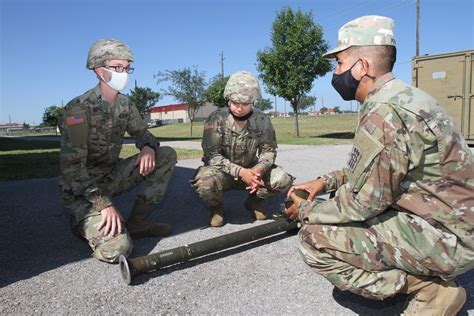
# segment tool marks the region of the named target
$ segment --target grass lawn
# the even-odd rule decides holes
[[[0,137],[0,181],[59,176],[59,149],[60,145],[58,141],[50,141],[36,140],[32,141],[6,137]],[[300,138],[295,137],[294,126],[294,117],[272,119],[279,144],[327,145],[351,143],[357,122],[357,115],[330,115],[326,116],[314,117],[299,116]],[[200,141],[202,137],[203,121],[193,123],[193,137],[189,137],[190,123],[167,125],[149,129],[160,141],[187,140]],[[194,150],[176,149],[178,156],[178,160],[201,157],[201,150]],[[120,157],[124,158],[139,153],[133,145],[124,145],[121,152]]]
[[[60,172],[59,167],[59,157],[60,143],[57,141],[30,141],[13,138],[0,137],[0,181],[5,181],[38,178],[53,177],[58,176]],[[203,156],[201,150],[194,150],[176,149],[179,160]],[[137,154],[138,150],[132,145],[124,145],[120,154],[121,159]]]
[[[299,123],[300,137],[295,137],[295,121],[294,117],[282,118],[272,118],[272,123],[276,132],[277,140],[279,144],[321,145],[342,144],[347,144],[351,143],[354,136],[354,131],[357,124],[357,114],[349,115],[332,115],[312,117],[306,116],[299,116]],[[151,133],[161,140],[165,141],[180,140],[191,140],[200,141],[202,137],[203,121],[193,123],[193,137],[189,137],[189,123],[166,125],[149,129]]]

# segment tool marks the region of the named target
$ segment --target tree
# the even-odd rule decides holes
[[[63,107],[55,106],[54,105],[46,108],[44,113],[43,116],[43,125],[53,127],[58,126],[59,122],[59,120],[64,113],[64,109]]]
[[[312,96],[303,95],[300,99],[297,106],[298,110],[298,112],[302,111],[312,106],[316,103],[316,97]]]
[[[298,138],[299,136],[298,113],[298,103],[305,94],[311,90],[313,82],[317,77],[324,75],[332,69],[330,62],[322,58],[322,54],[328,50],[329,45],[323,38],[323,32],[320,25],[314,23],[312,12],[304,13],[299,10],[294,13],[291,8],[287,7],[279,12],[273,24],[271,37],[272,43],[271,47],[257,53],[257,68],[260,73],[260,77],[266,86],[269,93],[273,95],[277,95],[288,101],[291,105],[295,114],[295,131]]]
[[[29,129],[30,127],[30,125],[25,122],[23,122],[22,128],[25,129]]]
[[[321,115],[322,114],[325,114],[328,110],[328,108],[324,107],[323,106],[320,110]]]
[[[210,84],[207,89],[206,88],[205,95],[206,101],[213,103],[215,106],[222,107],[226,107],[227,105],[227,101],[224,97],[223,93],[226,85],[229,78],[229,76],[222,78],[221,75],[217,75],[212,79]]]
[[[141,115],[143,116],[158,102],[161,97],[160,93],[152,91],[149,87],[135,87],[131,92],[129,96],[131,100],[137,108]]]
[[[254,109],[258,111],[263,112],[267,110],[269,110],[273,107],[272,105],[272,101],[269,99],[263,99],[263,98],[254,103]]]
[[[171,82],[171,84],[165,92],[165,94],[173,97],[180,102],[187,104],[187,113],[191,123],[190,126],[190,136],[192,136],[193,120],[194,122],[195,115],[199,108],[204,105],[206,100],[205,93],[206,89],[205,76],[205,72],[199,72],[196,66],[192,70],[189,68],[184,68],[180,70],[167,70],[164,72],[160,72],[154,76],[157,80],[158,84],[165,81]]]
[[[334,112],[337,113],[341,113],[340,106],[335,106],[333,109]]]

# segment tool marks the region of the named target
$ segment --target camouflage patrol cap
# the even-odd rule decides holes
[[[95,42],[91,47],[88,54],[86,67],[89,69],[93,69],[104,65],[104,61],[109,60],[117,59],[122,60],[127,60],[133,63],[133,57],[132,53],[130,49],[127,45],[120,41],[113,39],[102,39]]]
[[[233,101],[237,103],[249,104],[261,99],[261,94],[259,85],[257,77],[253,74],[249,72],[245,71],[240,71],[231,75],[228,81],[224,90],[224,98]]]
[[[337,47],[329,51],[323,55],[323,58],[330,59],[335,58],[336,54],[352,46],[361,46],[384,45],[396,46],[396,43],[393,31],[394,27],[394,21],[390,18],[382,16],[371,15],[369,16],[362,16],[347,23],[340,28],[338,34],[338,43]]]

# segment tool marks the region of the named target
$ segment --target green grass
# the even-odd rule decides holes
[[[295,137],[295,121],[294,117],[282,118],[273,118],[272,123],[276,132],[277,140],[279,144],[321,145],[336,144],[347,144],[352,142],[357,122],[357,115],[332,115],[312,117],[306,116],[299,116],[299,123],[300,137]],[[164,141],[181,140],[194,140],[198,141],[202,138],[203,122],[195,122],[193,125],[193,137],[189,137],[189,123],[160,126],[149,129],[152,134],[159,139]]]
[[[42,141],[40,140],[30,141],[14,138],[8,138],[0,137],[0,181],[5,181],[38,178],[54,177],[59,175],[59,159],[60,143],[57,141]],[[201,157],[203,152],[199,150],[194,150],[176,149],[178,156],[178,160]],[[139,151],[132,145],[124,145],[120,154],[121,159],[137,154]]]
[[[16,180],[33,178],[52,177],[59,175],[59,142],[38,140],[30,141],[14,138],[0,137],[0,181]],[[299,116],[300,138],[295,137],[293,117],[285,118],[273,118],[272,122],[276,132],[278,144],[296,144],[311,145],[344,144],[351,143],[357,122],[357,115],[329,115],[327,116],[313,117]],[[193,137],[189,137],[189,123],[168,125],[152,128],[149,131],[161,141],[185,140],[200,141],[202,137],[203,121],[193,123]],[[192,150],[176,149],[178,156],[178,160],[201,157],[201,150]],[[124,145],[120,157],[124,158],[139,153],[133,145]]]

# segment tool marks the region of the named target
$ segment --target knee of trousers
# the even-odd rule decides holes
[[[200,176],[195,178],[193,186],[195,190],[202,199],[206,201],[215,199],[222,196],[223,192],[222,183],[216,176],[208,175]]]
[[[334,260],[333,257],[324,251],[314,247],[314,245],[310,244],[303,238],[300,232],[298,236],[299,240],[299,248],[300,254],[302,258],[305,263],[312,267],[323,269],[325,268],[329,268]]]
[[[270,190],[273,191],[281,192],[286,190],[292,185],[294,178],[294,177],[285,172],[281,172],[281,173],[272,174],[271,178],[270,179],[270,186],[271,186]]]
[[[95,248],[93,255],[98,260],[111,263],[117,263],[120,255],[129,256],[133,249],[133,241],[127,231],[114,237],[106,241]]]
[[[160,165],[167,164],[175,165],[177,161],[177,154],[175,150],[171,147],[167,146],[160,146],[157,150],[156,154],[155,155],[155,160],[157,165],[160,164]]]

